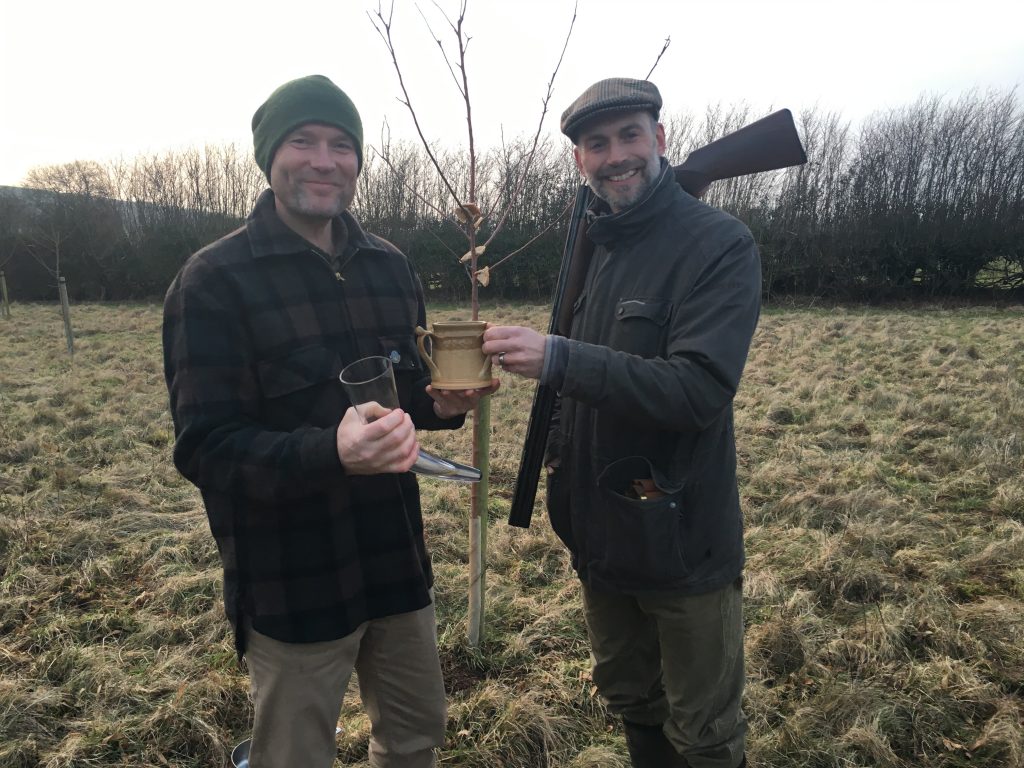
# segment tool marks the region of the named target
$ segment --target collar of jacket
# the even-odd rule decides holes
[[[606,202],[598,198],[587,214],[591,222],[586,235],[596,244],[600,245],[628,239],[641,233],[670,206],[674,196],[674,189],[677,185],[669,163],[664,157],[660,158],[661,171],[655,182],[644,196],[633,205],[617,213],[612,213]]]
[[[266,189],[259,197],[253,209],[246,219],[246,228],[249,238],[253,256],[258,258],[273,255],[286,255],[307,252],[312,248],[320,250],[285,224],[277,215],[275,207],[275,197],[272,189]],[[343,245],[343,251],[350,254],[362,249],[380,250],[379,246],[372,244],[356,218],[347,209],[332,221],[336,234],[343,235],[335,240]]]

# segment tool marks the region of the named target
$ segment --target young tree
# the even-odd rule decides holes
[[[392,35],[394,5],[385,14],[381,6],[369,17],[390,55],[402,95],[400,100],[410,114],[423,147],[446,194],[446,200],[436,201],[414,192],[436,216],[459,230],[466,242],[466,251],[460,258],[471,286],[471,318],[476,321],[479,316],[479,287],[489,285],[492,270],[526,248],[543,232],[486,266],[482,265],[481,259],[506,225],[512,213],[521,202],[541,143],[541,132],[556,78],[571,36],[576,17],[575,7],[564,44],[547,87],[533,140],[515,164],[512,183],[504,184],[489,206],[481,198],[479,157],[476,148],[467,56],[469,38],[465,26],[468,0],[461,0],[458,15],[454,21],[434,2],[454,41],[454,56],[450,56],[441,40],[432,30],[426,16],[420,13],[462,98],[465,109],[468,144],[462,168],[445,164],[427,137],[405,82]],[[471,646],[479,646],[483,633],[489,464],[490,401],[485,397],[474,411],[473,461],[483,472],[482,480],[473,486],[469,531],[470,582],[468,639]],[[398,176],[398,166],[387,154],[389,145],[385,143],[378,155]]]

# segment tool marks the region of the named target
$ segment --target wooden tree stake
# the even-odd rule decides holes
[[[0,298],[2,298],[2,316],[5,318],[11,318],[10,304],[7,285],[4,271],[0,271]]]
[[[490,396],[485,396],[480,401],[474,413],[474,457],[485,459],[479,463],[486,464],[486,472],[482,466],[482,479],[472,487],[472,501],[469,525],[470,556],[469,563],[470,599],[467,637],[471,647],[478,648],[484,637],[484,600],[486,581],[487,532],[488,528],[490,410]]]
[[[68,354],[73,357],[74,351],[73,333],[70,314],[70,309],[65,279],[63,276],[59,278],[59,292],[63,319],[68,351]]]

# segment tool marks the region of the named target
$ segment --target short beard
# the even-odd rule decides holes
[[[636,204],[650,191],[661,173],[661,165],[660,156],[655,148],[643,167],[639,169],[639,174],[643,182],[634,189],[616,193],[611,191],[610,183],[603,180],[600,175],[606,175],[606,169],[601,169],[596,176],[587,175],[587,182],[596,195],[607,203],[611,207],[612,211],[618,213]]]
[[[301,184],[295,184],[292,189],[292,193],[286,203],[294,215],[310,219],[333,219],[345,211],[351,201],[345,201],[345,194],[340,194],[333,200],[314,197],[306,192]]]

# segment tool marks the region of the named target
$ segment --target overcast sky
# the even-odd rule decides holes
[[[0,184],[18,184],[31,166],[81,160],[99,161],[208,143],[236,142],[249,147],[251,114],[279,83],[314,72],[329,76],[350,95],[362,114],[366,144],[378,143],[385,117],[395,138],[412,137],[412,119],[398,101],[397,78],[383,44],[367,17],[377,0],[304,0],[283,3],[225,0],[121,0],[0,2]],[[700,112],[710,103],[748,103],[758,111],[781,107],[835,110],[854,124],[873,111],[910,104],[922,93],[956,96],[971,88],[1024,91],[1024,2],[1005,0],[857,0],[582,0],[544,129],[557,134],[559,113],[590,83],[608,76],[645,77],[668,35],[672,43],[651,78],[662,90],[666,110]],[[505,135],[533,134],[540,114],[540,104],[572,19],[574,0],[469,0],[465,27],[473,39],[469,48],[470,86],[478,144],[493,146]],[[435,44],[412,0],[396,0],[393,31],[405,77],[429,138],[454,146],[466,142],[464,107]],[[447,46],[453,36],[431,0],[417,4]],[[458,0],[436,0],[455,19]]]

